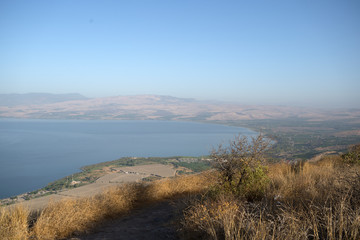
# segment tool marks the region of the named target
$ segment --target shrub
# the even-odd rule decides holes
[[[250,200],[257,199],[262,196],[266,187],[268,180],[267,181],[266,169],[264,166],[266,160],[264,155],[269,145],[269,141],[261,135],[250,139],[245,136],[238,136],[232,141],[230,143],[228,147],[219,146],[217,150],[213,150],[211,155],[214,167],[220,172],[220,183],[216,190],[221,192],[222,191],[239,196],[243,196]]]
[[[351,146],[346,154],[344,154],[341,156],[344,162],[350,164],[360,164],[360,144],[356,144],[358,145]]]
[[[338,239],[360,239],[360,192],[359,188],[360,180],[360,174],[353,171],[346,171],[342,168],[337,168],[330,162],[323,162],[319,164],[304,163],[299,172],[294,172],[291,165],[283,163],[270,165],[269,170],[270,187],[266,189],[265,197],[258,201],[252,202],[242,200],[233,196],[220,196],[216,198],[207,198],[193,203],[184,214],[184,218],[182,222],[185,238],[190,239],[223,239],[227,240],[240,239],[325,239],[333,240]]]

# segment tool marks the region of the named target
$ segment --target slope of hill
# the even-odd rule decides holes
[[[21,105],[35,105],[48,104],[68,101],[75,100],[84,100],[89,99],[81,95],[76,93],[68,94],[59,94],[39,93],[30,93],[26,94],[0,94],[0,106],[7,106],[9,107]]]
[[[55,119],[106,119],[129,120],[180,120],[203,121],[230,121],[260,119],[305,118],[311,120],[329,120],[350,119],[360,117],[360,109],[324,110],[295,107],[281,106],[268,106],[260,105],[252,106],[233,103],[225,103],[221,102],[217,103],[200,101],[193,99],[179,98],[167,96],[150,95],[119,96],[99,98],[86,98],[80,95],[76,94],[55,95],[55,94],[22,94],[12,95],[0,95],[0,117],[7,118],[32,118]]]

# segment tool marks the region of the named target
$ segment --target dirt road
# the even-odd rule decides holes
[[[86,235],[77,236],[69,239],[70,240],[130,240],[138,240],[142,239],[151,240],[173,240],[180,239],[176,230],[179,217],[181,216],[182,208],[181,200],[175,201],[166,201],[150,205],[144,208],[134,210],[127,216],[117,219],[109,221],[100,226],[91,233]]]

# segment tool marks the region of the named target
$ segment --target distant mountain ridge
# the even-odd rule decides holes
[[[65,94],[61,94],[39,93],[28,93],[26,94],[0,94],[0,106],[6,106],[29,105],[35,105],[46,104],[76,100],[84,100],[88,99],[87,97],[83,96],[80,94],[75,93]]]
[[[199,101],[194,99],[157,95],[145,95],[119,96],[96,98],[87,98],[79,94],[60,94],[33,93],[29,94],[0,94],[0,117],[5,118],[24,118],[47,119],[102,119],[125,120],[166,120],[189,121],[207,121],[216,122],[261,119],[272,119],[301,118],[316,121],[336,119],[356,119],[360,118],[360,109],[326,110],[295,107],[283,106],[247,105],[232,103]]]

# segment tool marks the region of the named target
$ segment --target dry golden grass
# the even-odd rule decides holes
[[[167,198],[171,197],[175,197],[181,195],[191,194],[200,192],[207,188],[212,184],[213,184],[216,179],[214,176],[214,172],[210,171],[211,172],[207,172],[200,174],[194,175],[184,176],[156,181],[149,185],[146,192],[146,198],[156,201]]]
[[[67,200],[55,203],[51,203],[41,214],[38,219],[33,229],[33,235],[38,239],[46,239],[63,238],[74,232],[79,231],[84,231],[90,228],[94,224],[96,223],[97,217],[99,213],[99,208],[94,208],[90,199],[85,199],[81,200]]]
[[[248,201],[235,196],[207,194],[203,195],[201,199],[193,200],[185,212],[182,224],[185,238],[192,239],[338,239],[360,239],[360,180],[359,169],[353,166],[349,169],[345,166],[337,163],[337,157],[329,157],[317,163],[304,163],[294,167],[288,164],[282,163],[268,166],[269,183],[264,197],[260,200]],[[29,227],[29,211],[22,208],[14,208],[10,211],[0,210],[0,239],[59,239],[69,237],[78,232],[86,232],[106,219],[123,215],[130,211],[133,207],[175,197],[193,195],[213,188],[208,188],[217,182],[217,172],[211,171],[206,173],[161,180],[142,184],[129,184],[110,189],[102,194],[93,197],[74,200],[66,200],[51,204],[41,212],[33,226]]]
[[[356,174],[357,168],[348,169],[337,165],[333,158],[328,158],[316,164],[304,163],[296,167],[284,163],[268,166],[270,182],[264,198],[259,201],[250,202],[242,200],[233,196],[225,196],[221,195],[194,202],[185,213],[183,221],[183,227],[185,238],[190,239],[360,239],[360,175]]]
[[[64,200],[50,203],[38,216],[33,226],[29,227],[28,219],[29,217],[29,212],[22,208],[16,208],[10,211],[1,210],[0,219],[0,239],[30,239],[43,240],[60,239],[69,237],[75,233],[82,233],[91,229],[106,219],[111,218],[118,217],[129,212],[135,206],[140,206],[152,202],[185,195],[199,193],[208,187],[211,182],[211,174],[205,172],[204,174],[185,176],[155,181],[151,183],[135,184],[125,184],[121,186],[108,189],[106,192],[92,197],[77,199]]]
[[[12,208],[8,210],[3,209],[5,208],[0,208],[0,239],[5,240],[23,240],[27,239],[29,235],[28,230],[29,210],[23,207],[19,206]]]
[[[275,196],[278,199],[286,199],[287,203],[297,204],[305,199],[310,199],[313,201],[317,200],[323,202],[325,197],[330,193],[332,188],[339,185],[338,178],[338,170],[334,167],[332,163],[317,165],[305,162],[299,172],[294,171],[291,165],[282,163],[273,165],[269,170],[269,175],[271,182],[270,188],[268,194]]]
[[[36,222],[32,231],[33,235],[38,239],[55,239],[67,237],[76,232],[84,232],[92,228],[97,224],[106,218],[113,217],[131,210],[136,199],[137,189],[135,185],[129,185],[131,184],[109,189],[105,192],[94,197],[78,199],[76,200],[65,200],[58,202],[49,204],[41,213]]]

